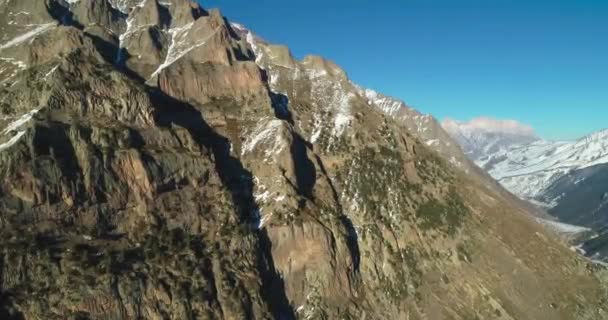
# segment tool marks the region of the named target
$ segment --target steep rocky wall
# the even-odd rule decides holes
[[[14,1],[0,1],[0,36],[0,176],[0,317],[10,319],[569,319],[603,319],[606,295],[591,269],[502,195],[431,151],[426,142],[401,120],[374,107],[338,66],[318,56],[296,61],[285,47],[256,43],[250,34],[226,21],[217,10],[206,11],[191,1]]]

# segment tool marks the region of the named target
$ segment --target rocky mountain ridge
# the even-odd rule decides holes
[[[435,153],[420,123],[436,123],[431,118],[398,116],[413,111],[389,108],[384,99],[353,84],[338,66],[316,55],[297,62],[286,47],[267,44],[244,28],[230,23],[218,10],[206,10],[187,0],[87,1],[26,1],[4,0],[0,2],[0,145],[0,223],[2,239],[0,250],[0,317],[8,319],[425,319],[600,319],[606,316],[606,293],[596,267],[581,259],[534,222],[525,211],[474,175],[466,175],[440,149]]]

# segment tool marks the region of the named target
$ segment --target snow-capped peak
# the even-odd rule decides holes
[[[598,131],[588,135],[578,140],[578,143],[590,143],[600,141],[607,141],[608,139],[608,129],[603,129],[605,130]]]
[[[466,122],[457,121],[452,119],[445,119],[442,123],[443,128],[461,145],[465,152],[472,160],[477,161],[488,156],[490,154],[498,153],[515,145],[530,143],[539,140],[532,127],[526,125],[514,120],[502,120],[485,117],[479,117]]]
[[[586,168],[600,164],[608,163],[608,129],[596,132],[575,141],[548,141],[539,139],[533,134],[533,130],[527,126],[512,122],[498,121],[483,119],[465,123],[449,120],[442,122],[445,129],[461,144],[467,155],[509,190],[520,197],[526,199],[534,199],[539,197],[551,184],[574,170]]]
[[[497,133],[515,135],[535,137],[534,129],[530,126],[519,122],[515,120],[502,120],[485,117],[478,117],[466,122],[462,122],[448,118],[443,121],[442,124],[446,129],[455,130],[459,130],[465,133],[471,134],[477,132]]]

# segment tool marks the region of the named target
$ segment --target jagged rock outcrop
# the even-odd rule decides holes
[[[0,317],[8,319],[467,319],[601,319],[606,316],[606,293],[593,270],[511,203],[509,199],[441,158],[403,121],[378,109],[338,66],[316,55],[297,62],[286,47],[268,45],[240,26],[231,24],[216,10],[207,11],[187,0],[87,1],[26,1],[0,0],[3,16],[14,17],[17,10],[32,10],[32,19],[1,19],[0,70],[0,228]]]

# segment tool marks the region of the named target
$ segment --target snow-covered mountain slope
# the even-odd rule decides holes
[[[582,169],[575,170],[551,183],[543,192],[538,201],[557,204],[548,210],[553,216],[557,217],[561,220],[572,224],[581,225],[598,229],[608,226],[608,164],[602,164]]]
[[[574,171],[604,163],[608,163],[608,130],[597,132],[576,141],[551,141],[541,140],[536,136],[531,128],[513,121],[503,121],[483,118],[464,123],[446,119],[442,124],[454,139],[458,141],[469,158],[500,182],[503,186],[523,199],[532,200],[539,200],[547,188],[560,178]],[[554,206],[553,201],[549,201],[545,206]]]
[[[446,119],[442,123],[443,128],[461,145],[468,157],[475,161],[486,156],[500,151],[514,145],[529,143],[539,140],[531,127],[512,120],[498,120],[484,117],[480,117],[467,122],[462,122],[450,119]]]
[[[548,141],[538,139],[531,128],[513,121],[505,121],[481,118],[466,122],[447,120],[442,123],[444,127],[461,146],[469,158],[492,176],[511,192],[541,208],[560,222],[538,218],[539,222],[555,232],[572,240],[578,241],[596,233],[603,236],[585,242],[585,249],[582,253],[595,259],[606,259],[607,248],[606,244],[608,219],[608,130],[597,132],[576,141]]]
[[[538,198],[555,181],[573,171],[608,162],[608,129],[588,136],[574,142],[558,141],[537,141],[527,144],[513,146],[501,149],[477,160],[477,164],[487,171],[507,188],[519,196],[528,199]],[[552,200],[548,205],[552,206],[556,204]]]

